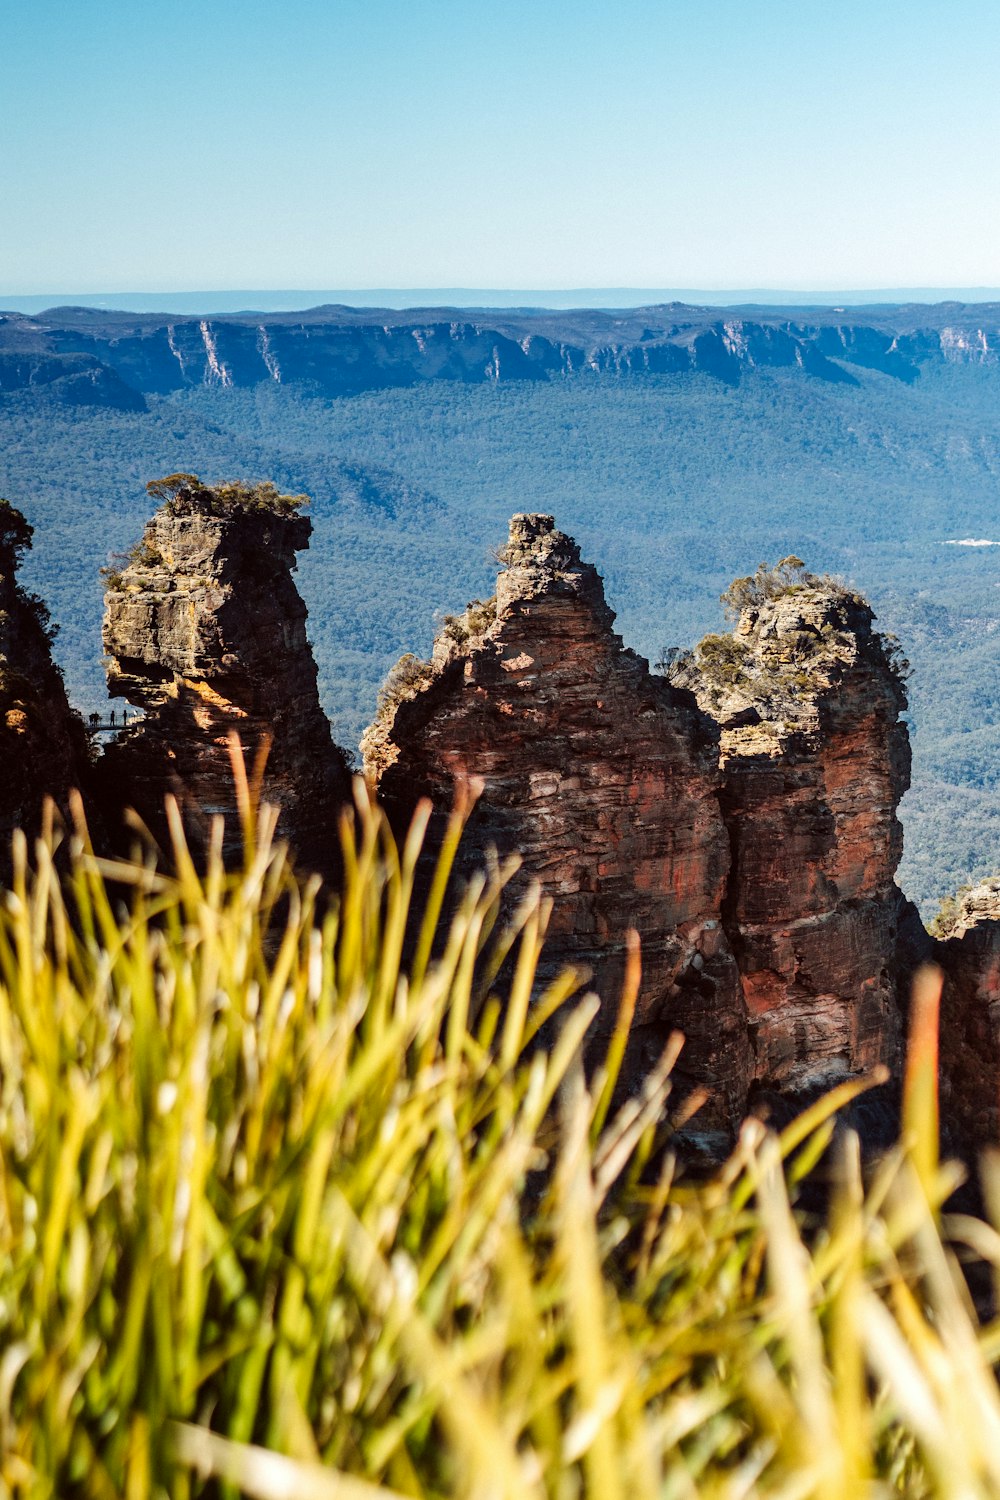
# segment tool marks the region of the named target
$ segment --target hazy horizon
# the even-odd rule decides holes
[[[967,304],[1000,302],[1000,287],[905,287],[864,289],[716,288],[515,288],[413,287],[366,289],[215,289],[211,290],[0,293],[0,311],[36,315],[60,307],[74,306],[137,313],[173,313],[181,316],[302,311],[326,304],[403,310],[436,307],[489,310],[518,308],[615,310],[676,302],[706,307],[864,307],[957,301]]]

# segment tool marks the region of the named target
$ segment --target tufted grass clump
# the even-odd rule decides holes
[[[778,1136],[749,1121],[731,1161],[707,1181],[685,1181],[669,1153],[671,1044],[640,1095],[620,1101],[614,1087],[640,975],[633,945],[619,1025],[602,1068],[585,1078],[580,1045],[597,1005],[572,972],[542,991],[534,978],[548,910],[536,891],[506,924],[498,904],[511,867],[491,866],[464,893],[447,890],[465,809],[455,810],[428,893],[415,897],[425,807],[400,848],[362,790],[342,826],[344,892],[332,908],[274,841],[275,816],[242,783],[246,861],[228,874],[218,838],[196,870],[172,806],[171,875],[146,856],[111,862],[95,856],[80,822],[63,852],[51,833],[31,851],[16,837],[14,882],[0,905],[0,1496],[191,1500],[195,1496],[362,1500],[383,1496],[623,1500],[995,1496],[1000,1490],[999,1324],[976,1317],[955,1253],[976,1254],[1000,1275],[1000,1234],[988,1221],[941,1214],[957,1175],[937,1162],[933,976],[916,994],[902,1141],[866,1181],[853,1134],[835,1135],[836,1110],[865,1085],[847,1083]],[[828,1209],[805,1220],[795,1198],[822,1158],[830,1181]],[[502,1005],[493,988],[502,963],[511,975]],[[1000,1176],[988,1167],[986,1199],[1000,1198]]]

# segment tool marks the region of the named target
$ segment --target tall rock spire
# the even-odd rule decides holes
[[[227,737],[237,732],[249,766],[264,743],[271,743],[263,795],[281,808],[279,827],[306,866],[326,870],[336,865],[336,813],[351,791],[346,757],[335,745],[318,697],[316,669],[305,628],[307,610],[292,580],[296,552],[307,547],[312,523],[297,511],[302,497],[280,496],[273,485],[203,485],[192,475],[176,475],[149,487],[165,501],[147,525],[125,568],[108,581],[103,634],[111,696],[123,697],[143,712],[103,757],[103,779],[109,798],[133,805],[154,829],[161,826],[164,793],[178,794],[195,831],[215,812],[224,815],[227,853],[239,847],[239,828]]]
[[[645,661],[621,645],[599,575],[547,515],[514,515],[494,598],[445,623],[428,664],[405,658],[387,682],[378,716],[363,740],[366,770],[400,824],[424,794],[441,810],[450,803],[457,778],[481,778],[483,789],[461,850],[468,868],[480,865],[488,847],[524,858],[514,892],[534,878],[553,902],[543,965],[548,973],[571,963],[588,969],[603,1004],[598,1031],[613,1025],[623,976],[626,932],[634,927],[641,938],[643,971],[634,1044],[655,1050],[675,1026],[688,1036],[678,1071],[710,1086],[713,1102],[702,1117],[703,1128],[731,1129],[745,1102],[750,1056],[735,969],[720,926],[720,909],[729,862],[728,841],[718,806],[718,732],[690,694],[651,674]]]
[[[739,965],[756,1054],[755,1075],[762,1086],[794,1091],[897,1060],[901,1037],[895,961],[899,926],[914,915],[893,881],[903,846],[897,806],[909,783],[910,757],[901,666],[894,644],[876,632],[869,604],[849,588],[806,572],[798,559],[791,558],[734,584],[725,597],[736,620],[733,635],[709,636],[672,676],[695,689],[703,707],[717,719],[721,730],[722,804],[734,851],[725,909],[727,932]]]

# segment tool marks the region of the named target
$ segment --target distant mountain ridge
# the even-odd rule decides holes
[[[250,311],[277,312],[331,304],[362,308],[408,309],[443,305],[467,310],[540,308],[553,310],[592,309],[611,310],[677,303],[722,308],[754,306],[775,308],[891,306],[948,302],[978,303],[1000,301],[1000,287],[906,287],[855,289],[792,290],[773,287],[740,289],[603,287],[549,289],[444,287],[398,288],[261,289],[21,294],[0,290],[0,309],[38,315],[57,307],[74,306],[127,311],[215,317]]]
[[[954,302],[864,308],[709,308],[676,303],[621,310],[488,309],[475,316],[458,308],[375,309],[330,305],[292,312],[201,317],[66,307],[31,316],[15,312],[0,314],[0,394],[37,387],[70,404],[142,410],[144,398],[196,387],[251,388],[262,383],[306,385],[312,393],[333,397],[445,379],[469,383],[540,381],[577,375],[703,373],[731,385],[749,368],[788,367],[823,381],[855,383],[852,365],[911,383],[927,364],[995,362],[1000,354],[1000,302],[967,304]]]

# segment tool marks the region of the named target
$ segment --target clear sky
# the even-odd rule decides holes
[[[876,287],[1000,285],[1000,4],[992,0],[497,0],[0,0],[0,292],[271,287]]]

